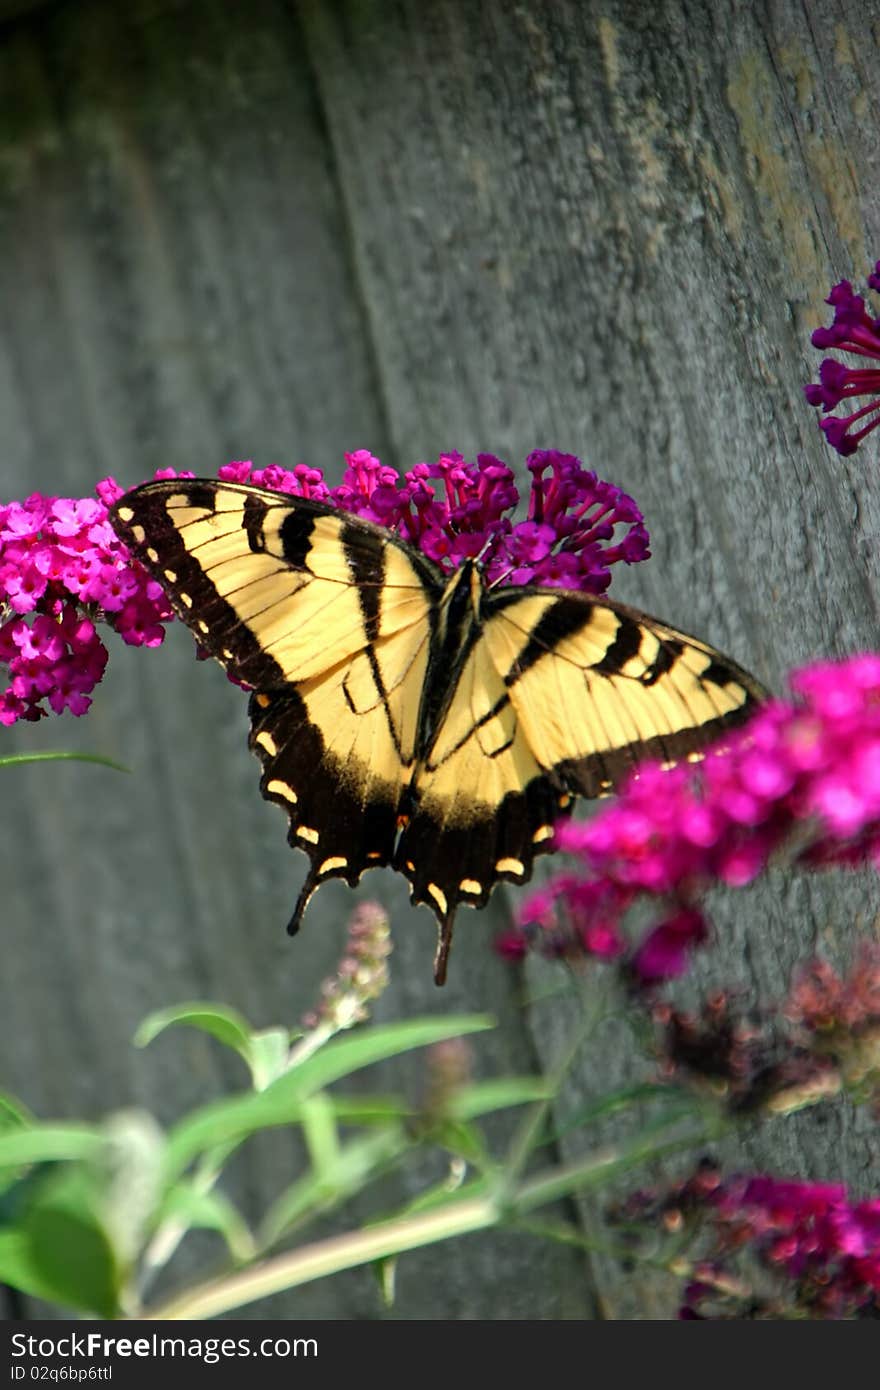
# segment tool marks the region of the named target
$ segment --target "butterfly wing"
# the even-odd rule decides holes
[[[441,923],[441,939],[436,968],[442,977],[456,908],[461,901],[481,907],[501,878],[523,883],[531,875],[535,856],[551,847],[553,822],[568,811],[574,795],[594,797],[609,793],[636,763],[652,756],[669,763],[696,756],[727,729],[743,720],[766,692],[746,671],[704,643],[625,606],[566,591],[510,588],[484,593],[477,636],[463,664],[460,678],[413,783],[414,812],[398,847],[395,865],[411,879],[413,898],[432,907]]]
[[[437,593],[443,584],[431,564],[379,528],[318,503],[247,486],[212,481],[178,479],[147,484],[122,497],[110,515],[117,532],[163,587],[176,613],[235,679],[252,686],[250,744],[262,762],[262,795],[282,806],[290,818],[289,840],[310,855],[311,869],[290,925],[295,930],[312,890],[328,877],[342,877],[354,885],[365,869],[391,862],[400,804],[413,772],[421,692],[424,682]]]

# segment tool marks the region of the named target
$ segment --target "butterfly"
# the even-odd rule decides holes
[[[552,848],[554,822],[570,812],[574,798],[607,795],[638,761],[696,759],[704,746],[744,719],[767,692],[746,670],[699,640],[623,604],[553,587],[487,585],[478,561],[468,559],[451,575],[390,531],[322,503],[246,485],[210,480],[176,479],[146,483],[121,497],[109,514],[118,535],[163,588],[175,612],[235,680],[250,686],[250,746],[262,762],[261,794],[287,811],[290,841],[312,861],[288,928],[294,934],[313,891],[330,877],[356,884],[367,869],[390,865],[410,880],[412,901],[429,906],[440,925],[434,979],[444,983],[458,905],[484,906],[498,881],[526,882],[536,856]]]

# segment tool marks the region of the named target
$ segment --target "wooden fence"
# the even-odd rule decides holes
[[[808,341],[834,279],[862,280],[880,251],[878,0],[659,0],[487,0],[125,0],[67,0],[67,4],[0,4],[0,477],[4,499],[38,490],[83,497],[108,473],[128,486],[167,466],[209,474],[231,459],[318,465],[337,482],[344,451],[365,446],[402,469],[449,448],[494,451],[519,468],[532,447],[569,449],[639,499],[652,533],[653,560],[615,577],[614,594],[712,640],[781,692],[787,670],[811,657],[876,646],[880,523],[877,448],[841,460],[823,444],[801,392],[817,365]],[[136,1052],[130,1036],[147,1010],[188,997],[224,1000],[261,1025],[295,1021],[338,956],[353,895],[342,885],[321,891],[296,942],[282,932],[306,862],[286,848],[284,820],[260,799],[241,696],[212,664],[196,664],[188,633],[174,630],[162,651],[115,650],[87,719],[54,719],[4,735],[10,748],[76,747],[121,759],[130,777],[79,763],[4,770],[0,862],[3,925],[0,1082],[48,1117],[96,1116],[121,1106],[146,1105],[164,1121],[239,1080],[206,1038],[184,1031]],[[668,1313],[669,1288],[605,1259],[506,1234],[431,1248],[402,1260],[395,1308],[384,1314],[372,1278],[361,1270],[246,1309],[248,1316],[481,1318],[642,1317]],[[523,1002],[553,977],[545,967],[512,972],[489,949],[515,898],[500,892],[483,915],[462,914],[447,990],[432,985],[433,920],[408,906],[404,882],[385,870],[358,891],[388,905],[394,930],[393,981],[378,1016],[488,1009],[500,1019],[475,1056],[481,1075],[548,1067],[562,1033],[557,1008]],[[722,938],[700,970],[764,1000],[780,996],[792,964],[820,944],[834,955],[874,919],[875,879],[857,875],[810,881],[782,877],[718,908]],[[737,1139],[730,1162],[880,1188],[872,1127],[861,1113],[830,1107]],[[291,1142],[280,1136],[245,1153],[235,1174],[243,1208],[256,1212],[296,1169]],[[569,1103],[625,1073],[619,1029],[609,1024],[583,1061]],[[416,1056],[385,1080],[418,1088],[423,1062]],[[387,1187],[387,1206],[416,1190],[427,1169]],[[601,1210],[580,1204],[585,1232],[601,1228]]]

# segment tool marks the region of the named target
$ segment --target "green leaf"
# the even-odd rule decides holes
[[[417,1107],[399,1097],[375,1096],[359,1097],[341,1096],[337,1093],[328,1093],[328,1098],[338,1121],[352,1124],[369,1125],[395,1120],[410,1119],[419,1113]]]
[[[87,1158],[97,1153],[103,1143],[99,1129],[75,1125],[40,1123],[31,1128],[8,1131],[0,1134],[0,1168],[47,1161]]]
[[[384,1306],[389,1309],[394,1305],[396,1293],[396,1275],[398,1263],[397,1256],[376,1261],[372,1267],[376,1278]]]
[[[168,1137],[166,1181],[175,1179],[200,1152],[215,1145],[241,1141],[258,1130],[302,1121],[303,1101],[322,1086],[365,1065],[432,1042],[493,1026],[491,1020],[477,1016],[418,1020],[376,1029],[365,1029],[362,1035],[332,1040],[298,1067],[286,1072],[262,1092],[213,1102],[190,1113],[173,1128]]]
[[[411,1202],[407,1203],[389,1216],[382,1216],[381,1221],[404,1219],[410,1216],[439,1209],[447,1205],[453,1205],[461,1200],[464,1194],[468,1199],[487,1196],[491,1191],[493,1178],[491,1174],[480,1175],[469,1179],[465,1184],[460,1182],[450,1175],[418,1194]]]
[[[339,1159],[340,1147],[336,1121],[330,1097],[320,1092],[304,1100],[302,1118],[303,1132],[312,1166],[318,1175],[331,1171]]]
[[[138,1028],[134,1039],[136,1046],[145,1046],[171,1025],[189,1026],[209,1034],[236,1052],[248,1064],[255,1089],[261,1090],[285,1071],[290,1045],[290,1035],[286,1029],[276,1028],[252,1031],[246,1020],[234,1009],[212,1003],[195,1001],[169,1007],[149,1015]]]
[[[634,1135],[616,1145],[605,1146],[574,1161],[523,1181],[515,1192],[505,1190],[504,1174],[496,1192],[496,1201],[503,1200],[505,1210],[524,1214],[545,1203],[609,1184],[631,1170],[675,1152],[689,1151],[720,1138],[733,1127],[734,1121],[722,1114],[708,1117],[700,1128],[683,1128],[681,1122],[684,1115],[692,1118],[687,1110],[672,1108],[643,1127]]]
[[[470,1119],[502,1109],[546,1099],[552,1096],[552,1087],[546,1078],[531,1076],[507,1077],[469,1084],[451,1094],[447,1103],[448,1116],[460,1119]]]
[[[33,1193],[39,1190],[47,1174],[54,1167],[50,1162],[33,1165],[28,1165],[23,1168],[5,1170],[0,1178],[0,1227],[7,1228],[16,1226]]]
[[[261,1091],[285,1071],[291,1040],[288,1030],[281,1028],[273,1028],[254,1032],[250,1035],[248,1059],[252,1074],[255,1089]]]
[[[57,761],[78,761],[98,764],[125,773],[129,773],[130,769],[124,765],[102,755],[84,753],[72,751],[45,751],[7,755],[0,757],[0,767],[42,762]]]
[[[465,1034],[489,1029],[495,1026],[495,1021],[487,1016],[465,1015],[416,1019],[379,1027],[364,1028],[352,1035],[332,1039],[317,1052],[279,1078],[266,1090],[265,1095],[276,1093],[307,1095],[366,1066],[416,1048]]]
[[[251,1134],[262,1129],[297,1123],[301,1120],[303,1101],[299,1096],[267,1098],[266,1091],[214,1101],[189,1113],[169,1133],[166,1154],[165,1180],[175,1179],[199,1153],[217,1147],[226,1146],[230,1151]]]
[[[111,1116],[100,1128],[38,1124],[0,1134],[0,1161],[30,1166],[24,1177],[4,1193],[2,1219],[4,1225],[0,1276],[22,1289],[83,1312],[109,1317],[117,1313],[124,1279],[140,1247],[147,1223],[153,1217],[161,1165],[162,1135],[153,1118],[144,1112],[130,1111]]]
[[[40,1271],[35,1265],[32,1257],[30,1240],[22,1230],[0,1230],[0,1283],[10,1286],[29,1296],[43,1299],[50,1302],[56,1299],[56,1291],[54,1285],[44,1279]]]
[[[351,1142],[338,1152],[335,1162],[309,1174],[292,1185],[272,1204],[263,1221],[260,1234],[261,1249],[270,1246],[305,1218],[313,1219],[361,1190],[401,1154],[411,1147],[411,1141],[402,1128],[392,1128]]]
[[[43,1287],[43,1296],[67,1306],[108,1318],[118,1313],[120,1270],[111,1241],[95,1209],[93,1185],[88,1174],[76,1167],[50,1176],[23,1213],[19,1227],[22,1242],[17,1248],[22,1273],[29,1273]]]
[[[160,1194],[164,1151],[164,1136],[157,1122],[148,1112],[134,1109],[115,1113],[102,1126],[103,1144],[90,1163],[89,1169],[94,1185],[94,1208],[111,1238],[118,1260],[130,1268],[142,1246],[148,1226],[152,1223]]]
[[[137,1047],[145,1047],[170,1026],[181,1025],[192,1027],[209,1034],[238,1053],[250,1067],[251,1055],[251,1030],[246,1020],[233,1009],[207,1002],[188,1002],[156,1011],[143,1020],[135,1033],[134,1042]]]
[[[700,1106],[697,1100],[678,1088],[662,1083],[645,1083],[625,1087],[601,1096],[570,1114],[561,1118],[552,1137],[557,1139],[575,1129],[580,1128],[635,1105],[659,1099],[668,1101],[672,1095],[679,1097],[684,1108],[698,1110]]]
[[[491,1165],[493,1160],[478,1128],[464,1122],[450,1119],[441,1119],[430,1131],[430,1139],[467,1163],[481,1169]]]
[[[223,1194],[215,1190],[203,1190],[194,1182],[184,1181],[173,1187],[166,1197],[159,1218],[159,1225],[169,1221],[178,1223],[186,1229],[204,1229],[216,1231],[223,1237],[232,1256],[236,1261],[244,1262],[254,1257],[256,1250],[255,1242],[246,1222],[231,1201]]]
[[[0,1091],[0,1133],[10,1130],[31,1127],[37,1123],[34,1116],[27,1109],[22,1102],[8,1093]]]

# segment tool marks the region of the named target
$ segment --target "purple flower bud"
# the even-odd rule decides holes
[[[827,418],[819,422],[827,441],[841,456],[848,456],[855,452],[864,438],[880,423],[880,368],[855,368],[830,357],[821,362],[819,384],[811,383],[804,388],[808,403],[828,413],[847,398],[869,398],[866,404],[852,414]],[[834,321],[830,327],[816,329],[811,336],[812,345],[820,349],[834,349],[863,358],[880,359],[880,320],[869,318],[863,298],[853,293],[850,282],[842,281],[833,288],[826,301],[834,308]],[[880,285],[880,277],[875,270],[868,278],[869,286],[876,291]]]

